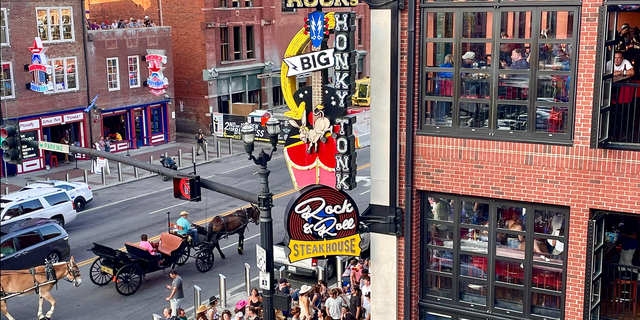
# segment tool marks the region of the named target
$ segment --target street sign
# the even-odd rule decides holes
[[[259,244],[256,244],[256,264],[257,268],[263,272],[266,272],[266,250],[262,248]]]
[[[69,150],[69,145],[62,144],[43,141],[39,141],[39,149],[63,153],[70,153]]]
[[[267,290],[271,289],[270,278],[270,273],[261,271],[259,273],[259,288],[263,290]]]

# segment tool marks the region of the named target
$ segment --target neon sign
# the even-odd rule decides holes
[[[153,49],[147,49],[147,55],[144,59],[148,62],[149,76],[147,80],[147,84],[150,89],[151,93],[157,96],[165,93],[164,89],[168,88],[169,83],[167,78],[164,76],[162,71],[166,68],[162,66],[167,63],[167,57],[163,54],[165,54],[165,50]]]
[[[28,47],[32,54],[31,63],[28,68],[29,71],[32,75],[32,80],[30,84],[30,90],[37,92],[45,92],[53,89],[53,83],[48,83],[48,78],[52,71],[52,67],[48,63],[47,58],[45,53],[48,48],[43,47],[41,39],[36,36],[33,43],[33,47]]]

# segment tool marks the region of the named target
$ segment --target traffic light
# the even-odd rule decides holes
[[[1,128],[1,136],[3,140],[1,146],[4,151],[3,156],[3,160],[8,163],[15,164],[22,164],[22,152],[20,134],[19,130],[19,126],[17,125],[7,125]]]
[[[304,20],[304,34],[307,35],[309,34],[310,30],[309,20],[308,17],[305,17]]]
[[[190,201],[201,201],[201,195],[200,176],[184,176],[180,177],[174,177],[173,182],[174,198]]]

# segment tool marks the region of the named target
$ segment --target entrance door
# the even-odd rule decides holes
[[[135,131],[136,147],[139,148],[144,145],[143,128],[143,120],[144,122],[142,115],[136,115],[134,120],[135,124]]]
[[[601,296],[602,288],[604,248],[605,243],[604,238],[605,223],[604,218],[606,214],[601,212],[597,212],[588,223],[587,256],[587,263],[585,287],[585,305],[584,312],[588,312],[584,319],[596,320],[600,318]]]

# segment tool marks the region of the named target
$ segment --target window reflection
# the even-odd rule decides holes
[[[427,251],[427,260],[428,266],[426,267],[430,270],[451,274],[452,272],[452,263],[453,253],[450,251],[429,249]]]
[[[482,306],[486,305],[486,300],[487,288],[486,284],[482,283],[473,282],[469,280],[465,279],[461,279],[459,287],[459,297],[460,301]]]
[[[527,121],[528,106],[524,105],[512,105],[502,104],[498,106],[497,111],[498,113],[496,126],[495,130],[516,131],[527,131],[526,125]]]
[[[461,223],[466,224],[471,224],[476,225],[487,226],[488,224],[489,204],[485,203],[478,202],[472,201],[461,201]]]
[[[436,43],[430,42],[426,44],[425,61],[425,67],[435,67],[450,68],[445,64],[449,63],[452,67],[455,62],[453,52],[453,43]]]
[[[560,310],[561,304],[561,300],[560,296],[555,296],[547,294],[533,292],[532,295],[532,302],[531,313],[542,316],[552,318],[560,318],[561,314]],[[597,318],[591,318],[596,320]]]
[[[572,48],[571,44],[563,43],[545,43],[539,45],[539,62],[538,60],[539,70],[558,70],[567,71],[571,70],[571,56]]]
[[[570,76],[554,75],[540,75],[538,78],[538,86],[537,101],[554,102],[568,102],[569,98],[570,83]]]
[[[460,127],[477,128],[484,128],[488,127],[489,111],[489,104],[483,103],[472,103],[460,102]]]
[[[451,97],[453,89],[453,81],[452,83],[453,72],[427,72],[425,80],[425,94],[428,96],[446,96]]]
[[[574,15],[573,11],[541,11],[540,38],[543,39],[568,39],[572,38],[573,34]]]
[[[452,127],[452,102],[444,101],[425,101],[425,120],[424,125],[435,126]]]
[[[468,43],[464,42],[466,43],[462,43],[462,51],[463,53],[460,60],[462,68],[479,69],[484,69],[488,72],[491,70],[488,70],[491,65],[491,53],[492,47],[491,43]]]
[[[453,38],[454,32],[454,12],[429,12],[426,17],[426,32],[425,37],[430,38]]]
[[[532,11],[522,11],[518,12],[501,12],[501,32],[500,37],[503,39],[530,39],[532,30]]]
[[[561,133],[566,133],[568,125],[568,107],[552,107],[540,106],[536,108],[536,126],[535,128],[536,132]]]
[[[495,301],[495,307],[508,310],[522,312],[523,308],[523,290],[501,287],[496,286]]]
[[[489,241],[488,232],[486,229],[480,229],[460,228],[460,250],[481,253],[488,253],[488,239]],[[486,271],[486,267],[484,270]]]
[[[496,281],[513,284],[524,285],[524,267],[523,263],[519,262],[500,260],[496,259],[495,264]]]
[[[434,198],[429,198],[429,200],[431,211],[428,215],[428,219],[438,220],[443,221],[453,221],[453,208],[451,199],[445,199],[436,197]],[[448,223],[431,223],[430,226],[431,231],[433,232],[435,237],[447,239],[453,239],[453,228],[452,224]]]
[[[464,38],[492,38],[492,24],[487,22],[492,20],[493,12],[463,12],[463,27],[462,32]]]
[[[427,295],[451,299],[452,297],[452,279],[447,277],[440,276],[429,274],[428,273],[426,277],[427,287]]]

